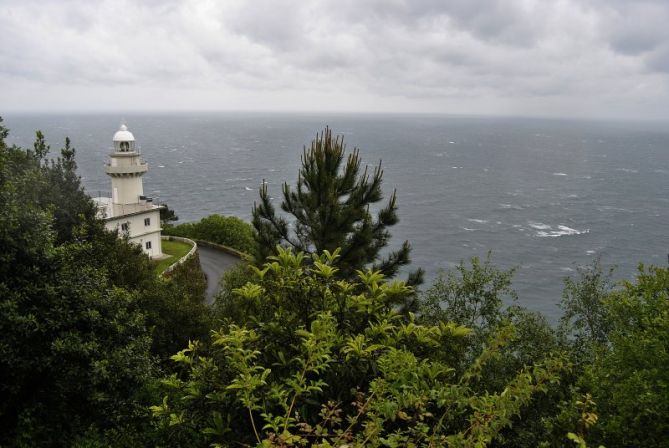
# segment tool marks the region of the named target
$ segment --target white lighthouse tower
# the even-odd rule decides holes
[[[112,202],[115,204],[136,204],[140,202],[140,197],[144,196],[142,176],[148,171],[148,165],[140,157],[140,155],[135,146],[135,140],[133,134],[127,129],[126,125],[121,125],[119,130],[113,135],[113,151],[110,155],[110,160],[106,167],[106,172],[112,179]]]
[[[161,245],[160,206],[154,205],[152,199],[144,196],[142,176],[148,171],[148,165],[141,157],[133,135],[124,124],[119,129],[113,136],[113,148],[109,161],[105,166],[105,173],[111,177],[112,183],[111,197],[95,198],[100,216],[105,222],[105,226],[110,230],[118,230],[121,235],[127,235],[130,242],[141,245],[143,251],[152,258],[158,258],[162,256]]]

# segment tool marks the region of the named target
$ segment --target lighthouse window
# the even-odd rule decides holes
[[[144,221],[145,226],[150,226],[150,218],[145,218]]]
[[[121,224],[121,230],[125,232],[129,231],[129,223],[126,222]]]
[[[145,245],[146,249],[151,249],[152,247],[152,245],[150,241],[146,242]]]
[[[120,143],[121,150],[122,152],[126,152],[129,151],[129,142],[125,142],[125,141]]]

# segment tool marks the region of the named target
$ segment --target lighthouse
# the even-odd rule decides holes
[[[112,180],[112,203],[117,204],[136,204],[140,203],[140,198],[144,196],[142,176],[148,171],[148,166],[146,162],[141,159],[140,154],[136,149],[134,136],[123,123],[113,137],[113,151],[110,155],[110,159],[105,168],[106,174],[110,176]]]
[[[98,216],[104,220],[106,229],[113,231],[117,230],[120,236],[127,236],[130,242],[140,245],[145,253],[152,258],[159,258],[163,256],[161,247],[160,206],[154,204],[151,198],[144,195],[142,176],[148,171],[148,165],[142,158],[134,136],[123,123],[113,137],[113,148],[105,167],[106,174],[111,177],[111,194],[106,197],[93,198],[98,207]]]

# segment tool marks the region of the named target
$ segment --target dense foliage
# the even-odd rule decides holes
[[[83,190],[76,172],[75,152],[67,140],[59,158],[52,161],[47,159],[49,149],[42,134],[38,132],[34,148],[29,150],[6,145],[7,130],[0,125],[0,295],[0,446],[72,446],[93,441],[104,446],[142,444],[150,429],[147,409],[154,379],[159,374],[158,362],[192,338],[204,336],[210,327],[204,315],[207,309],[197,307],[197,289],[177,280],[163,281],[155,277],[151,264],[140,248],[105,230],[102,222],[95,219],[95,207]]]
[[[641,266],[636,283],[625,282],[623,289],[608,295],[603,302],[604,313],[600,319],[605,322],[594,322],[595,327],[606,327],[604,334],[607,342],[594,348],[594,361],[587,366],[578,384],[591,394],[599,417],[599,423],[593,427],[592,439],[607,446],[633,446],[656,447],[666,446],[669,435],[669,335],[669,270],[658,268],[647,269]]]
[[[2,144],[0,148],[0,245],[3,249],[0,265],[0,329],[2,336],[0,343],[0,427],[4,428],[0,438],[0,444],[32,446],[37,441],[45,445],[70,444],[73,436],[92,425],[104,429],[121,424],[139,410],[135,397],[151,374],[153,362],[149,352],[150,336],[145,327],[144,317],[136,303],[135,279],[124,278],[123,274],[108,275],[111,265],[97,255],[109,251],[114,256],[118,239],[97,238],[105,232],[91,217],[92,205],[84,193],[74,172],[73,152],[67,144],[57,161],[49,164],[45,159],[48,148],[39,132],[34,150],[25,151]],[[135,267],[141,272],[142,262]]]
[[[263,262],[268,256],[277,254],[277,246],[284,246],[309,254],[319,254],[326,250],[332,252],[338,248],[342,251],[337,263],[341,278],[354,278],[356,270],[368,268],[381,271],[386,277],[394,277],[400,268],[410,263],[410,245],[406,240],[400,248],[381,259],[381,252],[388,244],[391,236],[388,228],[398,223],[396,196],[394,192],[385,206],[379,209],[374,218],[370,209],[383,200],[382,183],[383,171],[380,164],[370,174],[366,168],[361,169],[362,164],[358,149],[354,149],[345,159],[345,147],[342,135],[333,137],[331,130],[327,128],[303,151],[302,164],[295,189],[284,183],[281,209],[292,217],[292,223],[276,212],[266,182],[260,187],[260,202],[253,206],[253,225],[256,231],[259,261]],[[410,275],[407,284],[414,285],[422,283],[422,269]]]
[[[188,344],[189,340],[203,338],[207,336],[213,324],[213,316],[205,302],[207,283],[205,275],[200,266],[199,258],[197,254],[178,266],[169,274],[167,281],[157,281],[139,297],[140,306],[146,311],[147,323],[153,331],[152,346],[152,353],[158,356],[161,361],[165,361],[173,354]]]
[[[186,223],[175,226],[170,226],[165,228],[163,233],[167,235],[177,236],[203,240],[230,247],[244,253],[253,254],[255,251],[254,229],[251,225],[236,217],[232,216],[223,216],[214,214],[206,217],[195,223]]]
[[[489,362],[481,372],[481,380],[477,385],[480,391],[501,391],[517,372],[524,366],[539,362],[549,353],[565,353],[566,349],[560,341],[558,336],[543,316],[515,304],[516,294],[512,287],[512,277],[514,270],[501,271],[494,267],[489,256],[483,261],[473,257],[469,265],[462,262],[453,270],[442,274],[421,297],[420,321],[434,325],[441,321],[455,322],[471,329],[471,335],[462,341],[455,356],[451,354],[449,360],[457,371],[464,371],[472,361],[482,354],[488,340],[493,337],[497,329],[505,325],[512,325],[516,336],[500,349],[500,356]],[[544,420],[553,416],[560,402],[568,398],[569,393],[567,385],[574,378],[569,377],[571,370],[564,370],[562,374],[560,384],[554,383],[547,387],[544,394],[534,396],[520,412],[513,425],[504,429],[495,444],[500,447],[536,446],[546,439]],[[564,442],[562,434],[557,434],[560,445]]]
[[[520,368],[498,392],[477,391],[482,372],[487,363],[499,356],[501,348],[512,338],[513,328],[507,325],[498,329],[479,355],[461,373],[440,359],[440,354],[468,337],[470,329],[450,323],[423,325],[394,311],[396,296],[412,293],[403,282],[385,282],[380,271],[358,272],[356,281],[336,280],[338,252],[325,252],[306,265],[304,255],[279,248],[262,269],[255,269],[254,282],[236,290],[241,300],[262,314],[247,318],[243,325],[230,322],[212,334],[210,346],[193,343],[172,358],[186,370],[182,378],[174,374],[162,382],[168,392],[161,404],[152,407],[169,439],[190,446],[228,446],[234,443],[269,446],[477,446],[491,443],[533,397],[555,383],[566,366],[560,355],[547,353],[539,362]]]
[[[160,209],[160,215],[161,225],[164,227],[168,227],[172,225],[171,223],[179,219],[174,210],[170,209],[167,204],[163,203]]]

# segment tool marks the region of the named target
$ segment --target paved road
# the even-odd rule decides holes
[[[215,296],[219,289],[219,280],[224,272],[228,270],[241,260],[236,257],[221,251],[200,245],[198,245],[198,249],[201,266],[207,277],[207,303],[212,304]]]

